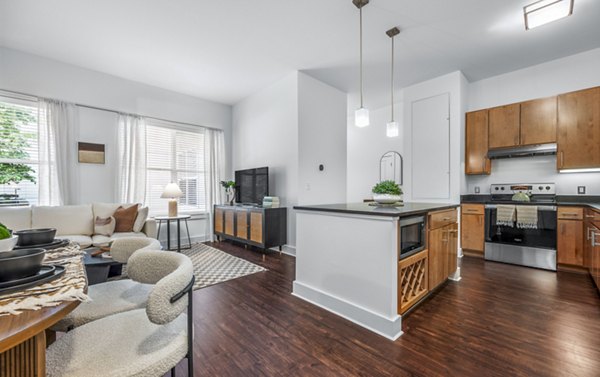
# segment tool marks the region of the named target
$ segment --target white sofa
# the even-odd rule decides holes
[[[111,216],[121,204],[109,203],[95,203],[83,205],[52,206],[10,207],[0,207],[0,222],[14,231],[26,229],[45,228],[57,228],[56,238],[67,238],[77,243],[83,248],[104,245],[115,239],[127,237],[147,237],[156,239],[157,233],[156,220],[148,218],[143,224],[139,224],[141,231],[137,232],[127,232],[115,233],[110,237],[94,234],[94,221],[96,216],[105,217]],[[124,204],[125,208],[130,205]]]

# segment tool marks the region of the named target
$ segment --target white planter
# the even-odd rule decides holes
[[[381,194],[377,194],[373,193],[373,200],[378,203],[381,204],[392,204],[403,201],[402,200],[402,196],[401,195]]]
[[[0,240],[0,252],[5,251],[12,251],[15,246],[17,242],[18,238],[18,236],[13,236],[10,238]]]

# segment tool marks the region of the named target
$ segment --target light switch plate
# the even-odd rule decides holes
[[[480,188],[479,186],[475,186],[474,188],[474,192],[477,194],[481,193],[480,192]]]
[[[577,190],[578,194],[582,195],[586,194],[586,186],[578,186]]]

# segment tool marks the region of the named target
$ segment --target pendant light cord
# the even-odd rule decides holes
[[[360,108],[363,108],[363,31],[362,12],[362,8],[363,7],[359,8],[360,20]]]
[[[392,37],[391,40],[391,70],[391,122],[394,122],[394,37]]]

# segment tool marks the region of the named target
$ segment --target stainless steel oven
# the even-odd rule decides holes
[[[510,227],[497,224],[497,205],[488,203],[485,208],[485,259],[551,270],[556,270],[557,219],[557,207],[552,205],[538,205],[538,218],[537,229],[521,228],[516,226]]]
[[[399,259],[403,259],[407,257],[415,254],[425,249],[426,247],[426,241],[425,216],[414,216],[412,217],[402,218],[399,223],[400,231],[400,250]]]

